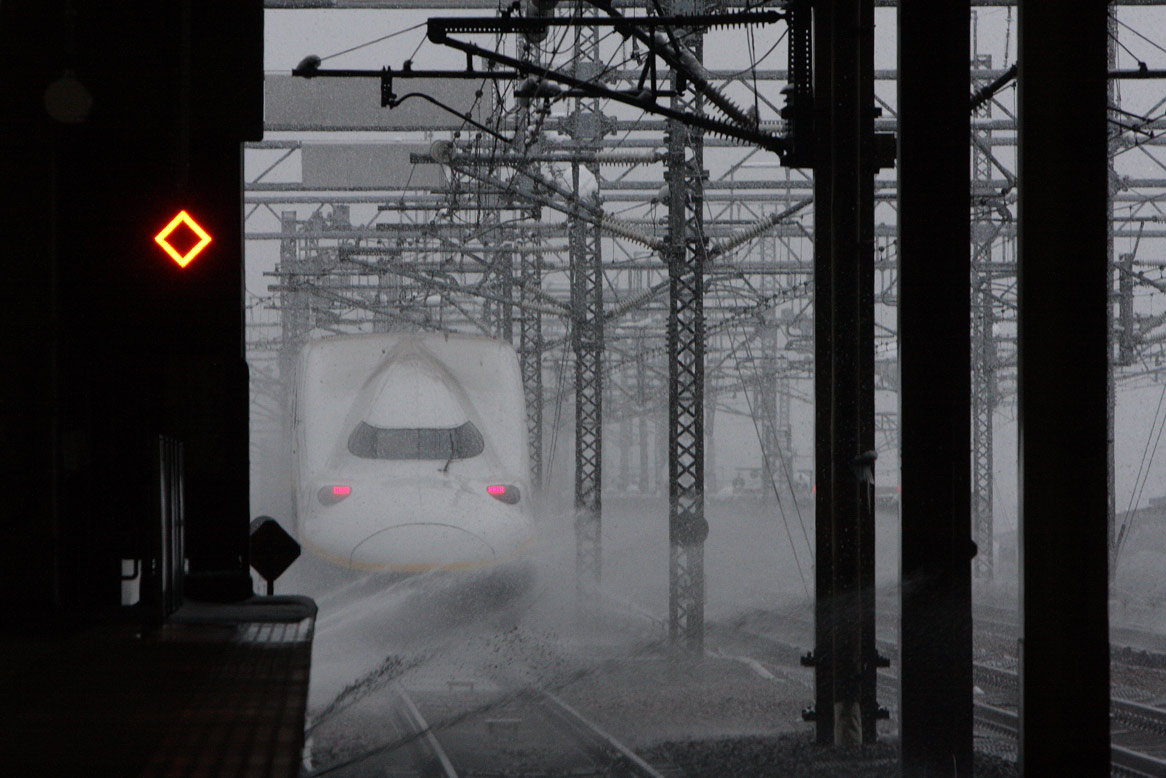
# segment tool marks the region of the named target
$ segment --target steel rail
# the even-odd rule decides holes
[[[565,702],[550,692],[535,688],[529,688],[524,692],[533,703],[546,712],[551,721],[582,744],[593,757],[606,762],[611,765],[607,774],[619,778],[665,778],[640,757]]]
[[[1111,745],[1111,767],[1113,775],[1130,776],[1137,778],[1166,778],[1166,760],[1122,746]],[[1117,699],[1111,699],[1111,709],[1114,720],[1144,732],[1166,733],[1166,710]],[[989,728],[1015,737],[1019,730],[1019,714],[979,702],[973,704],[973,714],[976,721]],[[995,679],[1006,689],[1018,689],[1019,676],[1015,672],[978,663],[973,663],[974,668],[981,678]],[[738,630],[744,633],[785,647],[789,645],[775,637],[746,630]],[[880,683],[887,685],[899,683],[894,674],[879,672]],[[890,641],[879,640],[879,650],[890,653],[894,646]]]
[[[426,721],[404,688],[395,682],[394,687],[399,702],[401,715],[409,726],[416,741],[422,744],[432,757],[423,768],[423,773],[438,778],[458,778],[458,774],[445,751],[434,735],[430,726]],[[433,767],[437,767],[441,772],[437,774],[433,773]]]
[[[1126,776],[1133,778],[1163,778],[1166,774],[1166,760],[1121,746],[1111,744],[1110,751],[1111,775]],[[1016,737],[1019,732],[1019,717],[1017,713],[981,703],[974,703],[974,719],[989,728]]]

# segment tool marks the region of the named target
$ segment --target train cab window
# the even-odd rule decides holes
[[[403,460],[436,460],[467,459],[481,454],[484,449],[484,441],[476,426],[468,421],[458,427],[450,428],[380,428],[361,422],[348,439],[348,450],[356,456],[368,459]]]

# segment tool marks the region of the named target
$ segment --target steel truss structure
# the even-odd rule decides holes
[[[699,129],[671,120],[668,127],[665,181],[668,188],[668,247],[666,257],[669,278],[668,351],[669,403],[668,411],[669,539],[669,635],[673,645],[698,654],[703,653],[704,629],[704,543],[709,529],[704,514],[705,459],[704,412],[705,367],[704,270],[708,252],[704,234],[703,165],[703,137]],[[689,37],[688,46],[699,62],[703,55],[699,34]],[[694,95],[691,111],[701,113],[701,98]],[[674,109],[680,110],[684,99],[678,94],[672,97]],[[674,82],[674,91],[681,92],[681,84]]]
[[[602,253],[599,226],[577,218],[569,222],[570,239],[572,322],[571,335],[575,366],[575,488],[574,493],[576,552],[576,577],[579,603],[582,608],[593,602],[602,577],[602,497],[604,353],[604,321]],[[575,100],[576,132],[572,138],[580,154],[594,153],[599,148],[602,115],[596,100]],[[598,48],[599,32],[597,27],[585,24],[574,27],[576,56],[573,62],[575,78],[591,78],[602,66]],[[573,194],[577,202],[586,199],[581,187],[582,164],[575,160],[571,165]],[[593,163],[588,170],[594,177],[599,170]]]
[[[814,318],[811,247],[816,230],[805,209],[777,218],[812,194],[814,183],[809,173],[758,164],[775,156],[685,127],[675,119],[653,119],[583,94],[583,109],[558,114],[563,98],[515,97],[514,83],[483,82],[483,91],[496,90],[494,107],[474,119],[516,142],[504,146],[449,114],[441,122],[398,127],[412,154],[405,171],[442,171],[439,185],[396,180],[369,184],[322,184],[290,173],[274,181],[284,167],[307,157],[319,139],[272,126],[270,140],[247,147],[263,172],[249,180],[245,192],[249,246],[279,246],[270,289],[254,302],[278,313],[249,339],[253,348],[278,352],[279,378],[290,376],[300,343],[316,334],[400,327],[478,332],[516,338],[527,401],[532,473],[541,482],[552,478],[555,407],[566,400],[575,402],[575,473],[580,583],[600,581],[603,425],[631,419],[627,479],[645,494],[669,478],[670,626],[675,645],[699,651],[703,633],[703,556],[707,413],[743,413],[740,392],[753,398],[769,480],[781,485],[795,458],[789,402],[809,405]],[[990,98],[972,121],[972,342],[973,516],[979,577],[993,575],[993,420],[996,409],[1008,406],[1015,388],[1015,121],[1007,85]],[[1166,318],[1153,309],[1166,284],[1160,280],[1166,176],[1161,157],[1166,121],[1135,99],[1119,107],[1128,113],[1146,109],[1145,121],[1115,111],[1113,141],[1114,277],[1116,382],[1122,386],[1162,381]],[[895,392],[895,179],[886,172],[875,179],[875,386],[887,395]],[[707,71],[711,86],[738,99],[758,88],[759,128],[772,135],[784,129],[774,97],[788,81],[789,70],[757,70],[754,83],[731,70]],[[602,79],[607,88],[634,89],[644,70],[587,56],[588,37],[562,50],[541,46],[546,61],[577,60],[579,80]],[[893,71],[876,71],[877,132],[894,129]],[[895,414],[882,400],[874,415],[880,454],[897,445]],[[1007,73],[984,54],[972,62],[971,90],[999,79]],[[677,110],[698,112],[701,99],[688,90],[668,103]],[[444,165],[432,153],[433,136],[457,153]],[[582,192],[578,179],[594,179],[600,198]],[[257,395],[279,385],[257,373]],[[751,351],[752,371],[732,369]],[[576,379],[555,382],[556,365]],[[1116,560],[1120,525],[1110,531]],[[874,695],[862,700],[869,722]],[[432,0],[443,7],[479,7]]]
[[[995,211],[988,188],[992,177],[991,160],[992,129],[985,127],[972,129],[972,185],[973,189],[971,267],[971,341],[972,345],[971,434],[972,444],[971,485],[972,537],[979,550],[973,562],[974,573],[977,578],[990,579],[993,574],[994,545],[993,518],[993,424],[996,401],[996,358],[993,328],[995,321],[991,263],[993,245],[998,229],[991,219]],[[991,55],[972,54],[973,86],[980,86],[985,82],[976,74],[991,69]],[[992,103],[988,102],[972,114],[979,118],[991,119]]]
[[[517,346],[527,413],[527,438],[530,457],[531,480],[536,490],[541,490],[543,475],[543,435],[544,423],[543,354],[545,346],[542,333],[542,316],[534,290],[541,288],[543,269],[543,255],[541,250],[519,253],[520,272],[518,288],[519,302],[514,315],[519,327],[519,342]],[[532,248],[541,249],[541,240],[533,235],[530,239]]]

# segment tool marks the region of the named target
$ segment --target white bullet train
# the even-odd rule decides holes
[[[488,567],[519,559],[532,543],[534,531],[522,386],[516,354],[509,343],[464,335],[396,333],[337,337],[311,342],[300,353],[294,411],[294,460],[298,536],[304,548],[327,561],[358,571],[414,572]]]

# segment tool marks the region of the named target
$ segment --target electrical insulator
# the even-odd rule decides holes
[[[558,0],[523,0],[523,15],[528,18],[546,18],[552,16]],[[546,26],[523,32],[527,40],[533,43],[538,43],[545,39],[548,33]]]

